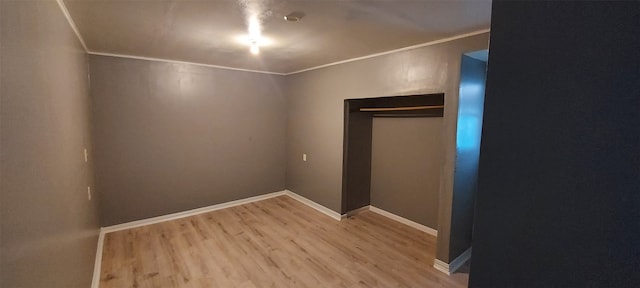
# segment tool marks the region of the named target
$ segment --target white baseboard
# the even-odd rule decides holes
[[[108,233],[116,231],[149,225],[173,220],[196,215],[204,213],[241,205],[263,200],[284,195],[288,195],[285,190],[247,198],[223,203],[200,208],[154,217],[130,222],[104,227],[100,229],[105,233]]]
[[[448,264],[438,259],[434,259],[434,268],[448,275],[450,275],[456,271],[466,262],[470,259],[472,251],[472,247],[470,247]]]
[[[91,288],[99,288],[101,271],[102,251],[103,253],[104,240],[105,232],[101,230],[99,233],[99,238],[98,238],[94,268],[92,281]]]
[[[448,275],[451,275],[451,273],[449,270],[449,264],[446,263],[438,259],[436,259],[435,258],[433,267],[437,270],[444,273]]]
[[[289,190],[284,190],[284,194],[310,207],[334,219],[339,221],[343,218],[341,214],[332,210],[311,200],[293,192]]]
[[[414,228],[424,232],[437,237],[438,231],[434,229],[413,221],[402,217],[392,213],[373,206],[368,206],[370,211],[381,215],[396,221]]]
[[[356,215],[365,211],[370,211],[370,205],[366,205],[368,206],[365,206],[358,208],[354,210],[349,211],[341,216],[343,217],[341,218],[345,218],[350,217]]]
[[[200,208],[150,218],[124,223],[100,228],[102,233],[107,233],[134,228],[154,224],[192,216],[213,211],[250,203],[284,195],[288,196],[336,220],[341,220],[341,216],[339,213],[332,210],[304,197],[289,190],[285,190],[276,192],[218,204]]]

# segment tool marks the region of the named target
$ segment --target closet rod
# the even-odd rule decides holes
[[[358,111],[365,112],[371,112],[392,111],[406,111],[419,110],[436,109],[440,109],[444,108],[444,105],[436,105],[432,106],[419,106],[399,107],[377,108],[360,108],[360,110]]]

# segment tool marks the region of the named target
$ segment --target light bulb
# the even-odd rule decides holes
[[[251,45],[250,50],[251,54],[255,55],[259,54],[259,46],[255,43]]]

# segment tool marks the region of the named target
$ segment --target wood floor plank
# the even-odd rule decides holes
[[[251,288],[270,287],[467,287],[467,274],[446,275],[433,268],[436,238],[418,230],[371,212],[363,212],[339,222],[287,196],[281,196],[265,200],[161,223],[105,234],[100,283],[101,287],[243,287]]]

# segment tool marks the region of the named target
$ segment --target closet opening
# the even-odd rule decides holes
[[[438,199],[425,202],[424,198],[430,195],[438,196],[440,173],[442,153],[442,120],[444,108],[444,93],[431,94],[355,99],[347,99],[344,103],[343,181],[342,188],[342,214],[350,215],[359,209],[371,205],[429,227],[437,228]],[[429,145],[438,152],[422,149]],[[415,148],[420,151],[408,151]]]

